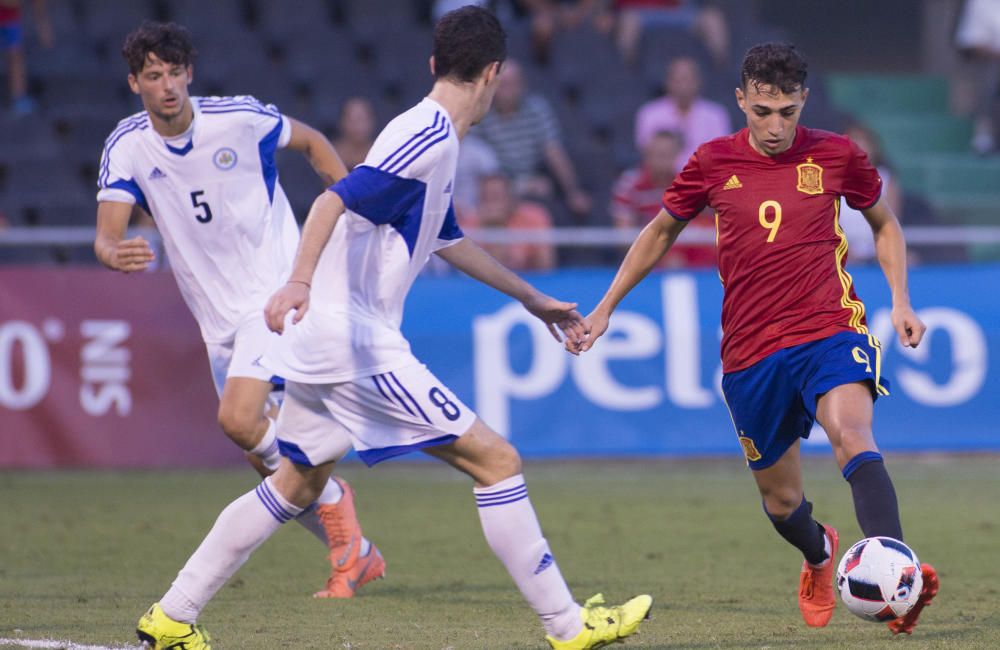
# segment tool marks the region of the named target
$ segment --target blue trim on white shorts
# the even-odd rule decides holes
[[[380,462],[426,448],[448,444],[458,439],[459,435],[449,434],[432,439],[408,445],[398,445],[381,448],[376,448],[356,451],[359,457],[367,466],[371,467]]]

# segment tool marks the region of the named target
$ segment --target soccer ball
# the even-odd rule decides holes
[[[845,554],[837,567],[836,582],[842,599],[850,611],[861,618],[871,621],[887,621],[905,615],[917,602],[922,586],[921,566],[915,553],[901,541],[887,537],[872,537],[856,542]]]

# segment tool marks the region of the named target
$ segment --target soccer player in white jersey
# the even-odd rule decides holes
[[[302,152],[325,183],[335,182],[347,172],[332,146],[321,133],[250,97],[188,97],[195,51],[187,30],[175,24],[145,23],[127,37],[122,51],[130,70],[128,80],[133,92],[140,96],[145,110],[122,121],[106,141],[100,167],[95,253],[105,266],[125,273],[144,270],[154,258],[149,244],[142,237],[124,238],[134,203],[152,215],[161,233],[179,289],[201,328],[220,401],[218,420],[228,437],[247,452],[247,457],[263,476],[276,470],[280,457],[275,432],[276,401],[271,397],[273,373],[259,362],[273,333],[268,331],[261,312],[268,296],[288,278],[299,235],[289,203],[278,181],[274,157],[276,148],[287,147]],[[343,480],[332,478],[297,520],[329,547],[332,574],[318,597],[351,597],[358,586],[385,573],[379,551],[364,539],[355,514],[351,489]]]
[[[228,506],[163,598],[139,620],[138,635],[159,649],[183,642],[187,648],[209,648],[206,631],[195,622],[204,606],[261,543],[315,499],[337,462],[352,445],[367,464],[419,449],[454,466],[474,479],[474,493],[485,537],[542,623],[554,648],[595,648],[634,634],[652,604],[650,596],[639,596],[618,607],[604,607],[600,597],[579,606],[573,599],[539,525],[528,496],[517,450],[482,421],[413,356],[400,328],[405,297],[419,272],[433,252],[469,275],[518,300],[552,331],[582,341],[581,318],[574,305],[544,295],[462,236],[452,208],[451,198],[460,138],[488,111],[506,52],[505,35],[496,18],[483,8],[468,6],[446,14],[435,27],[431,68],[436,83],[423,102],[394,119],[379,136],[364,163],[318,198],[310,210],[290,280],[270,300],[265,311],[269,327],[283,334],[264,358],[286,377],[286,398],[277,424],[284,457],[277,473]]]

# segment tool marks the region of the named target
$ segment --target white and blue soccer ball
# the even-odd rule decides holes
[[[905,615],[917,602],[922,586],[921,566],[915,553],[901,541],[887,537],[872,537],[856,542],[842,557],[836,572],[836,583],[842,599],[849,610],[857,616],[870,621],[887,621]]]

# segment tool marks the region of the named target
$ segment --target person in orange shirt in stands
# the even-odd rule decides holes
[[[551,215],[542,204],[519,199],[514,192],[511,179],[502,173],[484,177],[480,182],[478,208],[459,212],[459,222],[463,229],[551,230],[553,226]],[[520,271],[550,270],[556,266],[555,247],[551,244],[529,243],[503,244],[485,244],[481,246],[507,267]]]

